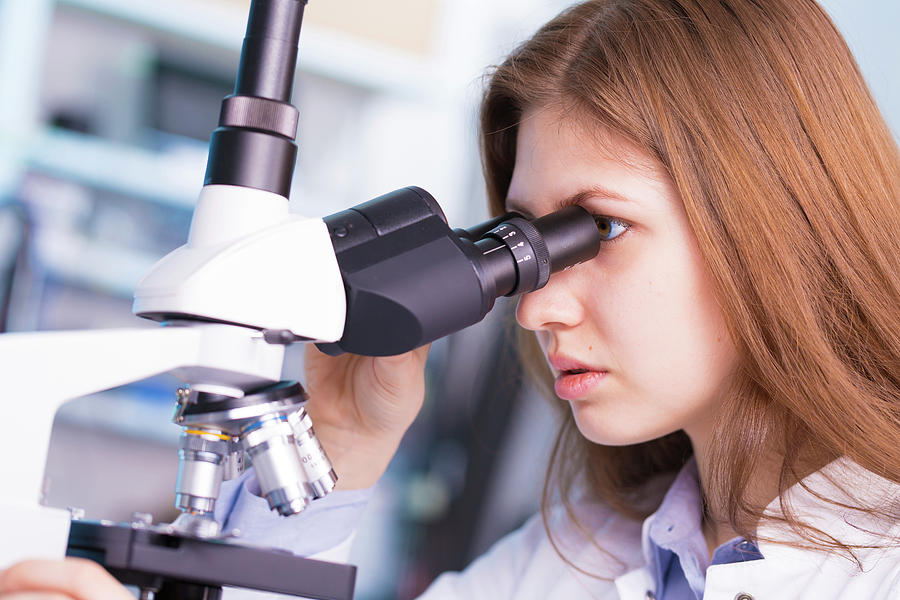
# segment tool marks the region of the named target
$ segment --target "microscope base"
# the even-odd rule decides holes
[[[153,591],[155,600],[219,600],[223,587],[243,588],[277,593],[318,600],[353,600],[356,567],[297,557],[286,551],[247,547],[220,540],[202,540],[160,530],[106,522],[72,521],[67,555],[91,559],[102,565],[122,583]]]

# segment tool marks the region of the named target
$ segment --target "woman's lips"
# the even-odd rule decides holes
[[[554,390],[559,397],[565,400],[578,400],[587,395],[608,374],[605,369],[589,366],[575,359],[562,355],[552,355],[548,357],[551,364],[558,373],[554,385]]]
[[[608,373],[604,371],[589,371],[577,372],[565,371],[557,375],[554,385],[555,393],[562,399],[571,401],[581,399],[592,391],[602,380]]]

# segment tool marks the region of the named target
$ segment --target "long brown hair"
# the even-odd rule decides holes
[[[481,111],[481,140],[489,200],[494,211],[501,213],[515,163],[517,126],[526,110],[561,105],[575,118],[625,137],[655,158],[675,181],[742,364],[711,444],[710,480],[704,482],[706,497],[720,503],[736,532],[751,539],[765,508],[748,500],[754,468],[774,452],[780,461],[779,492],[837,457],[846,457],[881,477],[900,483],[900,156],[890,134],[844,41],[824,11],[812,0],[592,0],[566,10],[522,45],[491,73]],[[616,510],[638,518],[655,507],[636,508],[635,499],[648,480],[682,466],[692,452],[684,433],[633,446],[610,448],[592,444],[578,434],[570,414],[564,421],[551,461],[544,505],[555,490],[567,501],[575,478],[583,478],[591,492]],[[786,519],[812,546],[848,548],[807,527],[785,507]],[[898,507],[866,506],[863,498],[854,508],[896,520]]]

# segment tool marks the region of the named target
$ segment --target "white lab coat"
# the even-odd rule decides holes
[[[842,458],[787,491],[785,500],[803,520],[844,543],[885,545],[885,539],[892,540],[887,548],[857,550],[862,567],[835,553],[793,548],[777,541],[798,540],[794,535],[767,524],[759,529],[758,547],[765,558],[761,560],[709,566],[703,600],[900,600],[900,523],[880,520],[821,501],[812,491],[853,504],[858,499],[883,505],[900,502],[900,486],[877,476]],[[561,508],[551,513],[550,525],[556,533],[553,540],[576,566],[603,579],[588,575],[562,560],[548,537],[540,515],[535,515],[521,528],[498,541],[493,548],[460,573],[443,573],[419,599],[424,600],[645,600],[655,597],[655,581],[648,565],[645,525],[627,519],[601,506],[581,504],[575,507],[585,533],[576,530]],[[314,557],[346,563],[351,539]],[[230,600],[271,599],[279,595],[232,591],[225,596]],[[777,515],[779,504],[776,499],[766,510]],[[881,538],[866,532],[888,535]]]
[[[655,596],[655,580],[647,566],[646,544],[641,525],[598,507],[582,506],[577,508],[596,545],[615,555],[615,561],[595,547],[589,539],[575,531],[558,510],[551,519],[567,555],[579,567],[608,576],[604,581],[579,572],[561,559],[551,544],[539,515],[502,540],[461,573],[442,574],[420,600],[566,600],[597,599],[645,600]],[[892,541],[888,548],[857,550],[862,569],[846,558],[830,553],[800,549],[763,539],[786,541],[798,538],[773,526],[761,526],[759,545],[764,560],[709,566],[703,600],[764,600],[783,599],[900,600],[900,523],[880,521],[824,502],[798,484],[788,491],[785,498],[804,520],[846,543],[866,544],[877,538],[867,532],[886,533]],[[803,481],[810,489],[851,501],[848,492],[863,500],[885,504],[900,501],[900,486],[869,473],[848,460],[838,460]],[[778,501],[771,504],[767,510],[778,515]]]

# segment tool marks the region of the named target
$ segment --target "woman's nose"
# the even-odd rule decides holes
[[[519,324],[526,329],[535,331],[556,328],[572,327],[580,323],[584,317],[584,306],[573,288],[571,277],[574,273],[558,273],[543,288],[520,296],[516,312],[516,317]]]

